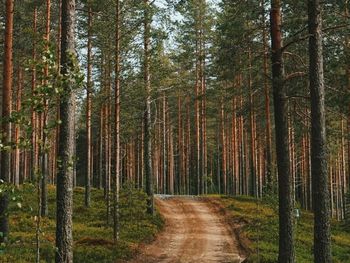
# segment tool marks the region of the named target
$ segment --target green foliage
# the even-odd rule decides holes
[[[163,223],[158,213],[156,217],[152,218],[146,214],[146,195],[141,191],[136,190],[131,187],[126,187],[121,193],[121,227],[120,240],[116,247],[113,241],[113,232],[112,227],[106,224],[106,209],[103,191],[94,189],[92,191],[92,201],[90,209],[84,206],[84,188],[78,188],[74,190],[74,209],[73,218],[74,226],[73,230],[74,242],[74,258],[75,262],[87,263],[92,262],[115,262],[122,259],[127,259],[131,257],[135,254],[135,250],[141,242],[151,241],[156,233],[163,227]],[[10,207],[10,219],[11,233],[9,239],[9,243],[0,256],[0,262],[35,262],[35,233],[37,204],[34,185],[28,184],[24,184],[18,192],[23,198],[21,209],[16,208],[14,203]],[[41,244],[41,256],[42,262],[54,262],[55,244],[55,188],[49,185],[48,194],[49,210],[50,212],[48,218],[42,218],[41,232],[40,236]]]

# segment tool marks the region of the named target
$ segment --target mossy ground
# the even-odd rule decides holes
[[[249,262],[277,262],[278,252],[278,218],[277,205],[275,201],[263,201],[258,203],[255,199],[247,197],[239,197],[235,198],[227,197],[221,197],[220,201],[229,213],[230,217],[237,222],[243,222],[243,231],[247,237],[251,240],[251,247],[253,251],[249,258]],[[295,224],[296,228],[295,244],[296,246],[296,262],[301,263],[308,263],[313,262],[313,253],[312,249],[313,243],[313,216],[311,212],[302,211],[301,216]],[[332,221],[332,246],[333,262],[350,263],[350,233],[345,231],[344,227],[338,222]]]
[[[120,240],[116,246],[113,242],[113,231],[112,226],[107,224],[106,213],[106,202],[104,197],[103,190],[92,189],[91,208],[84,207],[84,188],[75,188],[74,193],[73,233],[74,237],[74,262],[85,263],[94,262],[104,263],[121,262],[126,259],[130,258],[135,254],[140,243],[151,241],[159,230],[161,229],[163,224],[162,220],[158,214],[153,218],[146,214],[146,196],[143,192],[135,190],[130,187],[126,187],[122,192],[121,197],[121,225]],[[9,243],[1,249],[0,260],[1,263],[9,262],[13,263],[30,262],[35,262],[36,246],[35,238],[36,228],[37,200],[37,193],[34,186],[28,184],[21,187],[18,191],[19,198],[12,201],[10,211],[10,232]],[[48,191],[49,197],[49,216],[46,218],[42,218],[40,239],[41,255],[41,262],[54,262],[55,248],[55,214],[56,210],[55,203],[55,188],[50,186]],[[20,201],[21,209],[17,206]]]

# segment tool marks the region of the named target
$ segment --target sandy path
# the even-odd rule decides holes
[[[166,221],[166,225],[165,229],[152,244],[146,246],[138,257],[131,262],[138,263],[207,263],[217,262],[224,263],[241,262],[242,260],[239,255],[238,246],[236,240],[229,230],[229,226],[225,224],[223,219],[208,202],[204,199],[188,197],[173,197],[169,198],[156,198],[156,204]]]

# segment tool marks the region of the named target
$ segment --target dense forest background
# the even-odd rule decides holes
[[[48,214],[47,185],[56,185],[59,167],[66,165],[59,156],[61,127],[67,124],[60,119],[66,82],[72,83],[70,92],[74,99],[74,112],[67,127],[74,136],[74,140],[69,143],[74,152],[71,162],[73,186],[85,187],[85,203],[88,208],[94,201],[90,196],[91,188],[103,189],[107,205],[107,218],[114,218],[114,238],[118,238],[118,211],[119,189],[131,185],[148,193],[191,195],[211,194],[248,195],[261,199],[275,197],[278,191],[278,181],[275,127],[274,116],[282,113],[274,111],[270,27],[270,1],[261,0],[239,1],[208,1],[202,0],[176,1],[82,0],[76,1],[75,26],[75,50],[77,57],[68,55],[65,59],[70,65],[62,78],[62,18],[62,0],[33,1],[15,0],[13,19],[13,68],[9,107],[10,114],[2,119],[9,134],[2,134],[1,148],[3,160],[8,160],[8,177],[3,180],[17,186],[30,182],[38,185],[40,217]],[[328,182],[330,216],[338,220],[350,222],[349,192],[350,182],[350,60],[349,1],[329,1],[322,3],[324,80],[327,142]],[[283,84],[288,133],[288,155],[292,204],[310,211],[314,210],[311,169],[311,97],[310,93],[308,8],[305,1],[271,1],[281,8],[283,41],[282,54],[284,70]],[[6,1],[2,1],[0,12],[0,56],[4,58],[5,48]],[[153,198],[149,198],[148,210],[153,211]],[[4,71],[4,63],[0,63],[0,70]],[[0,82],[4,83],[4,75],[0,75]]]

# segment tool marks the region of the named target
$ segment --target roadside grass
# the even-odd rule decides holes
[[[92,189],[91,204],[90,209],[84,206],[84,188],[75,188],[74,193],[73,233],[74,243],[74,262],[83,263],[92,263],[99,262],[104,263],[120,262],[124,260],[132,258],[137,252],[138,246],[142,243],[152,241],[155,235],[159,232],[163,225],[163,222],[158,212],[154,218],[150,217],[146,212],[146,196],[143,192],[136,190],[131,187],[127,187],[121,192],[120,207],[121,222],[120,225],[120,240],[115,246],[113,239],[112,218],[110,217],[110,224],[107,224],[106,214],[107,214],[106,202],[104,197],[103,190]],[[10,232],[9,243],[0,250],[0,262],[5,263],[5,262],[14,263],[35,262],[36,248],[36,226],[37,204],[37,193],[35,187],[29,184],[24,184],[18,191],[19,198],[15,201],[11,202],[9,214],[10,216]],[[56,205],[55,203],[56,195],[54,186],[49,186],[48,194],[49,210],[49,217],[41,219],[40,239],[41,255],[41,262],[54,262],[55,256],[55,221]]]
[[[269,200],[256,202],[256,199],[249,197],[230,197],[222,196],[219,200],[229,213],[230,217],[236,222],[241,222],[243,226],[242,231],[251,242],[250,247],[253,252],[248,258],[248,262],[272,263],[277,262],[278,254],[278,208],[276,202]],[[308,263],[313,262],[313,214],[305,211],[301,211],[301,217],[295,222],[296,232],[295,242],[296,248],[296,262],[301,263]],[[332,251],[334,263],[350,263],[350,233],[346,231],[342,224],[334,220],[332,223]]]

